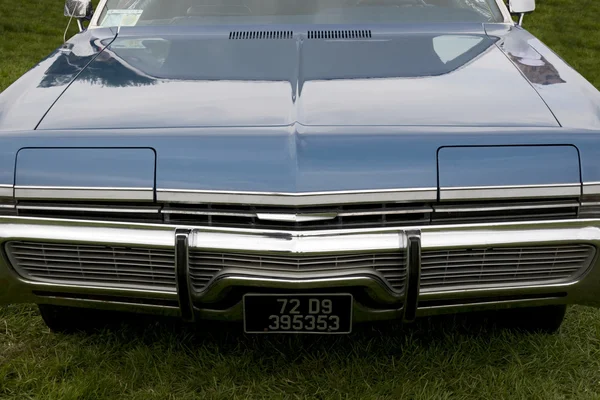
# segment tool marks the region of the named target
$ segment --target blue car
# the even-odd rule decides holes
[[[65,15],[80,31],[0,95],[0,304],[36,303],[52,331],[71,331],[90,326],[99,316],[122,317],[126,312],[168,315],[203,324],[210,320],[237,321],[246,333],[348,334],[356,323],[384,320],[412,321],[420,316],[496,309],[496,316],[526,329],[556,332],[570,303],[600,307],[600,92],[546,46],[521,27],[524,14],[535,9],[535,0],[530,0],[414,0],[100,0],[94,12],[90,0],[66,0]]]

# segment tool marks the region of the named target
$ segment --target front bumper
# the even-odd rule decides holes
[[[433,288],[420,287],[421,252],[432,250],[521,246],[551,246],[586,243],[600,249],[600,219],[537,222],[431,226],[357,230],[295,232],[195,227],[13,217],[0,217],[0,245],[3,250],[0,262],[0,304],[21,303],[40,303],[152,313],[179,316],[189,320],[199,319],[240,320],[243,316],[241,298],[245,292],[355,292],[354,321],[393,319],[411,320],[415,317],[434,314],[462,312],[493,308],[520,307],[554,304],[576,304],[600,306],[600,265],[596,254],[588,267],[567,281],[539,283],[524,282],[515,284],[499,283],[464,287]],[[176,285],[171,291],[145,287],[110,287],[106,285],[79,284],[31,279],[13,267],[5,251],[5,244],[12,241],[143,247],[174,250],[175,256]],[[367,268],[314,271],[278,271],[267,269],[225,268],[215,275],[205,287],[198,291],[190,284],[189,255],[193,249],[201,249],[283,255],[344,254],[348,252],[367,252],[394,251],[405,252],[407,263],[405,284],[401,289],[393,288],[376,270]]]

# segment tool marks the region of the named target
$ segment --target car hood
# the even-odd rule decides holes
[[[498,39],[481,32],[434,33],[430,32],[393,32],[383,33],[359,32],[359,38],[344,37],[323,39],[284,31],[276,38],[266,35],[229,35],[157,30],[124,29],[116,38],[105,39],[98,47],[107,47],[82,69],[39,124],[38,129],[156,128],[286,126],[296,123],[307,126],[389,126],[406,125],[471,126],[558,126],[556,119],[536,91],[497,44]],[[44,87],[48,89],[64,84],[60,69],[65,59],[45,76]],[[78,50],[76,46],[68,57],[78,59]]]

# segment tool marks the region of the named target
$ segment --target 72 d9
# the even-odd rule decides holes
[[[283,299],[276,299],[281,305],[280,313],[277,315],[269,315],[269,321],[273,323],[267,327],[271,330],[289,330],[300,331],[304,330],[309,331],[332,332],[339,331],[340,327],[340,317],[337,315],[332,315],[333,309],[333,303],[331,299],[318,299],[308,298],[308,315],[300,313],[300,307],[301,302],[299,298]]]

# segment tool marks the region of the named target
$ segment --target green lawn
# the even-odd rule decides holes
[[[283,398],[481,398],[600,399],[600,311],[582,307],[572,307],[559,335],[532,335],[494,329],[474,318],[447,317],[422,320],[410,326],[391,324],[358,327],[357,332],[348,337],[255,337],[242,335],[238,325],[189,326],[166,321],[124,326],[98,334],[69,336],[51,334],[43,324],[34,305],[0,307],[0,399],[100,399]],[[0,91],[59,44],[66,21],[62,16],[62,0],[0,0]],[[599,88],[600,84],[600,0],[539,0],[537,12],[526,19],[526,27],[552,47]]]

